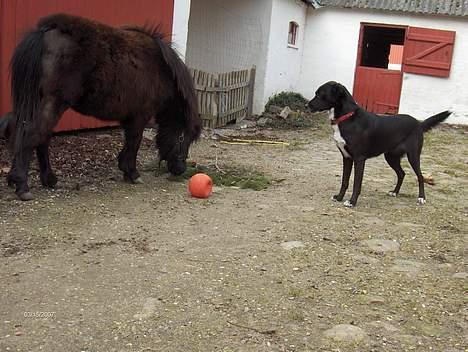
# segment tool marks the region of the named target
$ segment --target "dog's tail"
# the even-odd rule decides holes
[[[428,131],[449,117],[452,113],[452,112],[447,110],[447,111],[442,112],[432,116],[421,122],[421,126],[423,130],[423,132],[427,132]]]

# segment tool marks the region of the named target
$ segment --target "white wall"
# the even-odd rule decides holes
[[[266,66],[266,60],[268,48],[268,38],[270,27],[272,0],[193,0],[191,4],[186,59],[188,66],[213,73],[252,68],[253,64],[257,67],[255,92],[254,97],[254,113],[259,113],[263,108],[263,102]]]
[[[188,35],[188,30],[190,11],[190,0],[175,0],[174,3],[173,24],[172,31],[172,41],[175,49],[176,49],[183,59],[185,60]]]
[[[373,11],[323,8],[318,10],[309,8],[307,14],[307,26],[305,36],[305,44],[298,90],[308,98],[312,97],[316,89],[326,81],[335,80],[343,83],[352,92],[354,79],[360,27],[360,22],[366,22],[416,26],[456,31],[455,45],[450,78],[440,78],[429,76],[410,74],[404,74],[399,112],[411,114],[419,119],[423,119],[433,114],[449,108],[455,112],[447,122],[468,124],[468,60],[465,56],[468,52],[468,21],[454,17],[408,15],[401,13],[393,13]]]
[[[296,0],[273,0],[270,29],[267,62],[267,68],[265,82],[265,89],[263,103],[266,103],[269,97],[282,91],[296,91],[300,80],[301,65],[304,48],[304,32],[306,25],[307,6],[302,1]],[[288,46],[288,41],[289,23],[292,21],[296,22],[299,26],[297,41],[296,47]]]

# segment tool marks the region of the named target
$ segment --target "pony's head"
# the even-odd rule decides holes
[[[179,128],[174,128],[174,126],[170,126],[163,124],[159,124],[158,133],[156,139],[156,144],[159,151],[160,160],[166,160],[168,171],[174,175],[180,175],[186,171],[186,161],[191,144],[199,138],[201,130],[201,126],[196,126],[195,129]]]

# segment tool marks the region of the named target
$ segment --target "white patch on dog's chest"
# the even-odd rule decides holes
[[[342,136],[339,129],[338,125],[334,124],[336,125],[332,125],[332,127],[334,131],[333,138],[335,141],[337,146],[341,151],[345,157],[350,158],[351,158],[351,155],[347,152],[345,148],[346,142]],[[334,109],[332,108],[329,113],[329,118],[332,122],[335,118],[334,113]]]

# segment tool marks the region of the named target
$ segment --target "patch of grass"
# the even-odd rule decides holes
[[[308,144],[306,141],[302,140],[293,140],[289,142],[289,144],[288,149],[293,150],[304,150],[306,145]]]
[[[293,111],[305,111],[305,104],[309,101],[299,93],[293,92],[281,92],[276,94],[269,98],[268,102],[265,106],[265,111],[268,111],[270,106],[273,105],[283,107],[289,106]]]
[[[232,167],[222,166],[219,171],[213,167],[211,167],[200,165],[188,166],[184,174],[177,176],[169,176],[170,181],[181,182],[187,180],[197,173],[205,173],[212,178],[214,185],[220,186],[237,187],[244,189],[250,189],[258,191],[266,189],[272,184],[272,179],[268,176],[256,170],[243,167]],[[167,168],[163,164],[157,173],[160,174],[167,172]]]
[[[294,130],[305,129],[313,128],[319,133],[326,130],[329,135],[331,130],[328,119],[326,113],[321,113],[299,112],[284,119],[273,114],[266,113],[263,116],[271,118],[267,125],[267,127],[278,129],[290,130],[290,129]]]
[[[304,315],[302,312],[295,310],[290,310],[292,311],[288,311],[287,315],[289,319],[294,321],[303,322],[305,319]]]
[[[296,288],[290,288],[288,292],[288,297],[292,297],[297,298],[304,295],[304,291],[302,289]]]

